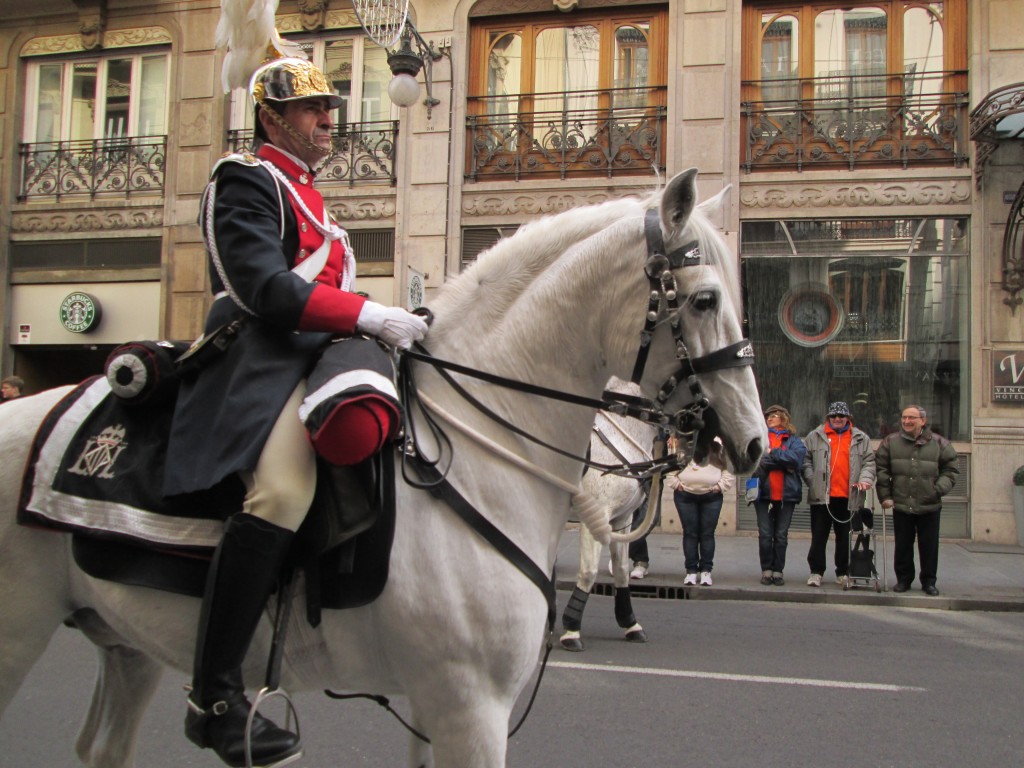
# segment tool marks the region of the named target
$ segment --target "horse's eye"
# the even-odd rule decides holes
[[[718,304],[718,297],[717,292],[710,290],[696,292],[693,296],[692,305],[697,311],[705,311],[715,309]]]

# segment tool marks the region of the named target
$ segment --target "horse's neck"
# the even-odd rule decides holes
[[[572,248],[542,270],[524,270],[523,276],[510,270],[499,283],[477,281],[468,292],[458,279],[450,297],[443,293],[434,309],[437,317],[428,341],[434,353],[486,371],[562,391],[598,398],[611,374],[626,375],[633,362],[643,321],[643,274],[640,262],[625,253],[628,235],[640,227],[638,216],[632,224],[619,222],[589,239],[584,246]],[[564,436],[566,418],[577,411],[573,433],[580,445],[586,445],[591,417],[582,410],[512,393],[497,394],[488,386],[486,396],[513,405],[539,435]],[[494,313],[493,305],[502,306],[502,312]]]
[[[504,285],[475,286],[469,301],[461,285],[449,302],[443,295],[434,306],[436,320],[426,343],[434,355],[484,371],[560,391],[598,398],[610,376],[629,367],[624,354],[611,360],[609,337],[626,332],[621,327],[635,326],[634,345],[638,343],[643,311],[640,265],[625,258],[621,242],[587,254],[566,254],[548,269],[520,280],[511,274]],[[465,433],[445,427],[456,446],[451,479],[473,501],[492,506],[496,524],[516,527],[521,537],[533,540],[532,550],[545,547],[552,558],[558,531],[568,516],[569,493],[485,450]],[[460,377],[459,381],[488,407],[524,431],[579,457],[585,454],[594,418],[593,410]],[[580,481],[580,461],[557,455],[496,424],[462,399],[434,373],[419,366],[419,389],[461,421],[529,462],[575,484]],[[505,309],[500,315],[492,312],[492,292],[503,293],[496,301]],[[514,298],[504,294],[511,289],[517,292]],[[626,294],[642,300],[625,301]]]

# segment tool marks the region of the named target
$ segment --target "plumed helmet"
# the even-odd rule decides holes
[[[249,86],[249,91],[255,104],[262,105],[267,99],[279,102],[285,102],[311,98],[323,98],[328,100],[331,109],[338,108],[343,102],[341,97],[332,92],[322,71],[305,58],[284,57],[271,60],[261,65],[252,75]]]

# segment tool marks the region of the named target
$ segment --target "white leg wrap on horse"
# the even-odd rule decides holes
[[[600,504],[588,493],[579,491],[572,496],[572,506],[581,523],[586,527],[596,541],[607,546],[611,536],[611,526],[609,520],[609,511],[607,507]]]

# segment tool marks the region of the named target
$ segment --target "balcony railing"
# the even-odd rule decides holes
[[[22,178],[18,199],[22,201],[30,198],[45,197],[60,199],[65,196],[126,196],[143,193],[162,193],[164,186],[166,151],[166,136],[145,136],[76,141],[22,144],[20,149]]]
[[[771,99],[743,101],[742,106],[743,165],[744,170],[791,169],[801,170],[806,167],[845,166],[849,169],[870,165],[898,166],[950,164],[959,167],[968,160],[968,95],[950,86],[963,82],[962,73],[941,72],[937,73],[875,75],[756,81],[743,82],[744,92]]]
[[[382,122],[349,123],[338,126],[332,140],[333,152],[318,170],[317,179],[326,182],[343,182],[351,186],[360,183],[386,183],[396,185],[395,165],[398,128],[398,121],[380,121]],[[234,152],[251,150],[253,142],[253,130],[231,130],[228,134],[229,148]]]
[[[518,180],[525,176],[555,177],[604,175],[608,177],[665,171],[664,140],[667,109],[656,102],[664,100],[664,88],[643,88],[548,94],[468,98],[470,114],[466,118],[468,147],[467,178],[472,181],[488,178],[513,178]],[[534,105],[549,105],[555,98],[574,104],[595,103],[594,107],[541,111],[526,111]]]

